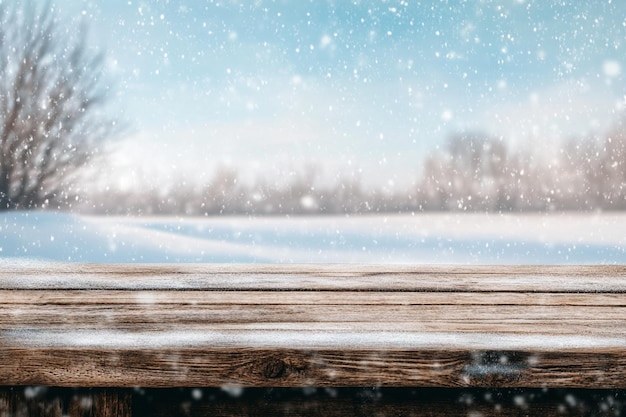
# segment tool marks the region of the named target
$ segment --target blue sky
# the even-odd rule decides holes
[[[455,131],[478,130],[506,137],[513,147],[558,147],[558,138],[604,132],[626,106],[624,73],[626,32],[626,3],[617,0],[371,1],[157,1],[111,0],[104,2],[71,0],[58,5],[70,25],[85,19],[91,28],[90,42],[106,51],[109,75],[116,83],[115,107],[134,127],[128,138],[116,144],[119,150],[114,166],[125,184],[171,172],[191,178],[209,178],[218,166],[232,166],[241,170],[245,178],[282,178],[304,164],[319,165],[325,178],[357,176],[367,182],[391,186],[409,183],[419,171],[421,160]]]

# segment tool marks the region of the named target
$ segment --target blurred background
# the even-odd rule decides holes
[[[401,248],[419,244],[432,250],[454,237],[459,224],[475,224],[486,213],[521,216],[526,227],[508,228],[505,242],[500,222],[485,227],[490,236],[462,235],[488,252],[490,242],[509,248],[517,230],[534,230],[539,254],[547,251],[540,236],[562,236],[563,226],[537,213],[568,213],[567,223],[596,224],[567,239],[570,253],[574,243],[600,244],[612,254],[601,261],[624,261],[623,238],[596,238],[626,231],[619,213],[626,208],[626,83],[623,72],[626,31],[626,3],[607,0],[592,2],[513,0],[474,1],[233,1],[106,1],[71,0],[62,2],[0,1],[0,146],[0,210],[10,211],[3,230],[24,230],[24,210],[37,210],[37,219],[49,219],[40,210],[64,211],[72,222],[95,222],[91,215],[123,216],[126,227],[138,218],[167,215],[197,218],[280,216],[353,215],[400,216],[399,225],[436,241],[394,242]],[[4,256],[19,256],[31,243],[16,232],[4,236]],[[334,242],[333,233],[353,226],[321,226],[301,241]],[[225,235],[249,234],[248,243],[262,241],[259,221],[250,232],[241,220]],[[423,213],[475,213],[470,220],[448,217],[425,218]],[[367,236],[365,245],[357,238],[348,245],[366,252],[376,238]],[[205,233],[200,238],[223,243],[224,236]],[[407,256],[392,261],[423,261],[423,257]],[[198,230],[216,229],[206,222]],[[179,231],[171,224],[159,230]],[[206,260],[199,252],[189,259]],[[447,251],[466,244],[456,241]],[[432,224],[447,223],[445,231]]]

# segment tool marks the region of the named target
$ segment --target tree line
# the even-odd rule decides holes
[[[450,137],[446,150],[428,158],[424,165],[424,172],[419,182],[418,193],[424,210],[477,211],[541,211],[564,210],[626,210],[626,137],[622,119],[603,137],[571,138],[562,142],[557,153],[545,155],[528,148],[513,153],[503,138],[496,138],[478,134],[460,134]]]
[[[530,148],[513,151],[505,138],[474,132],[452,134],[442,149],[429,156],[422,164],[421,174],[417,176],[412,186],[397,190],[369,187],[353,177],[339,177],[334,183],[318,184],[315,167],[304,168],[285,185],[278,186],[264,180],[251,185],[242,184],[235,169],[220,169],[208,183],[198,185],[182,179],[169,185],[144,191],[111,191],[90,197],[84,210],[99,214],[219,215],[224,214],[263,215],[400,213],[428,211],[466,211],[505,212],[583,210],[626,210],[626,132],[623,125],[626,118],[622,118],[606,135],[564,140],[557,154],[543,154]]]

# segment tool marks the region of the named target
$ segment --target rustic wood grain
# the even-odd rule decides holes
[[[228,385],[289,387],[296,386],[504,387],[547,387],[626,388],[626,266],[507,266],[489,267],[453,266],[251,265],[86,265],[9,263],[0,274],[0,385],[33,385],[111,387],[195,387]],[[117,400],[103,396],[99,407],[115,409]]]
[[[102,349],[83,348],[74,350],[64,349],[7,349],[0,354],[0,360],[12,359],[2,371],[0,385],[21,385],[40,384],[56,386],[183,387],[198,387],[232,385],[289,387],[294,386],[355,386],[440,387],[549,387],[626,388],[624,373],[626,366],[623,349],[603,350],[583,352],[469,351],[451,350],[384,350],[380,349],[320,350],[238,348],[226,349],[204,348],[113,350],[103,353]],[[508,364],[499,363],[502,356],[512,358]]]
[[[133,415],[132,410],[132,401],[131,394],[126,390],[108,389],[104,389],[97,392],[94,396],[93,404],[91,414],[94,417],[130,417]]]
[[[186,305],[148,305],[140,304],[118,306],[87,305],[51,306],[13,305],[9,308],[0,308],[0,323],[6,323],[7,327],[13,322],[22,325],[35,324],[45,322],[47,327],[56,324],[66,323],[74,325],[86,324],[101,325],[114,328],[113,322],[121,324],[136,324],[139,331],[142,324],[159,323],[185,324],[200,323],[258,323],[277,322],[282,323],[335,322],[426,322],[430,321],[447,322],[461,321],[471,317],[474,322],[493,321],[497,320],[507,322],[512,325],[537,320],[562,320],[585,321],[592,325],[597,322],[621,320],[626,316],[626,307],[594,306],[536,306],[529,308],[530,304],[521,306],[502,305],[498,306],[462,305],[299,305],[292,304],[274,305],[233,305],[229,306],[213,305],[192,306]],[[623,334],[626,330],[615,328],[616,334]]]
[[[22,387],[4,388],[0,387],[0,417],[128,417],[133,416],[131,391],[122,389],[98,389],[78,393],[68,389],[63,390],[53,389],[50,393],[46,387]],[[28,390],[35,391],[35,395],[27,395]]]
[[[416,291],[388,292],[338,291],[334,292],[322,291],[288,291],[246,291],[242,290],[226,291],[221,290],[209,291],[178,290],[144,291],[103,290],[0,290],[0,298],[4,307],[13,304],[42,305],[157,305],[189,305],[193,306],[210,305],[397,305],[492,305],[527,305],[531,304],[549,306],[615,306],[626,307],[626,297],[622,294],[586,293],[492,292],[432,292]]]
[[[46,401],[42,401],[39,399],[26,399],[23,394],[23,389],[16,388],[11,390],[0,389],[0,417],[62,417],[63,413],[61,401],[57,398],[50,399]]]
[[[30,265],[19,262],[15,265],[5,264],[0,272],[0,289],[42,289],[47,290],[70,289],[173,290],[284,291],[413,291],[446,292],[466,291],[479,292],[504,292],[509,291],[582,293],[626,293],[626,266],[427,266],[421,267],[376,265],[372,266],[354,265],[189,265],[79,265],[36,263]]]

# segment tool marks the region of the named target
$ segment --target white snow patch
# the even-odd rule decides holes
[[[209,346],[215,348],[234,348],[247,347],[289,349],[324,349],[328,348],[363,349],[443,349],[504,350],[514,349],[552,351],[623,348],[626,343],[626,337],[589,337],[582,335],[539,335],[483,333],[409,332],[356,332],[254,331],[199,331],[187,330],[154,332],[134,332],[95,330],[56,331],[40,330],[9,330],[0,332],[0,337],[17,346],[132,349],[141,348],[172,348]]]
[[[0,260],[4,266],[12,259],[69,262],[115,263],[119,262],[152,263],[192,262],[213,263],[354,263],[382,264],[397,263],[422,264],[626,264],[626,213],[608,213],[527,214],[523,215],[449,214],[295,217],[262,217],[258,218],[240,217],[183,218],[169,217],[103,217],[81,216],[53,213],[6,213],[1,215]],[[301,203],[306,207],[314,207],[318,202],[305,198]]]

